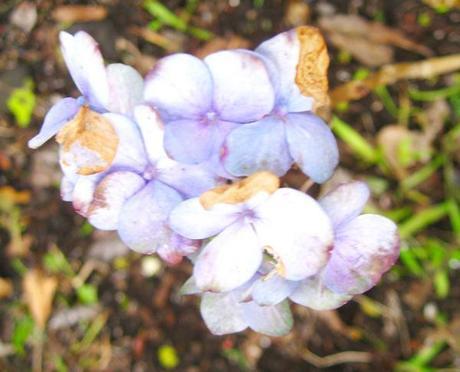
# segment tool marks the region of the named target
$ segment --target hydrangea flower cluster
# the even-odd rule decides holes
[[[198,294],[201,298],[201,313],[209,330],[218,335],[242,331],[247,328],[269,335],[286,335],[292,325],[289,301],[318,310],[334,309],[373,287],[393,264],[399,254],[399,239],[395,224],[383,216],[361,214],[370,192],[362,181],[344,184],[317,200],[300,191],[282,186],[280,179],[295,164],[314,182],[321,183],[329,179],[338,163],[338,146],[329,127],[316,113],[327,104],[327,52],[321,35],[313,27],[302,27],[275,36],[252,51],[241,49],[215,52],[202,60],[188,54],[175,54],[159,60],[144,80],[133,68],[122,64],[105,65],[97,44],[86,32],[60,33],[61,47],[65,62],[81,96],[62,99],[49,110],[39,134],[29,141],[30,148],[37,148],[55,135],[60,146],[59,159],[63,174],[61,193],[63,200],[71,202],[76,210],[98,229],[117,231],[122,241],[133,250],[147,254],[156,253],[169,264],[177,264],[186,256],[193,264],[193,274],[180,291],[184,294]]]

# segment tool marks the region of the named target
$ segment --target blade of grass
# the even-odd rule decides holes
[[[348,124],[336,116],[334,116],[332,120],[331,125],[332,129],[337,136],[346,143],[355,154],[360,158],[366,162],[373,164],[377,163],[379,158],[378,151],[360,134]]]
[[[448,213],[452,227],[453,231],[457,238],[458,239],[460,239],[460,208],[458,204],[454,199],[451,199],[447,201]]]
[[[428,164],[406,178],[401,182],[401,187],[404,192],[413,188],[414,188],[427,179],[439,168],[443,165],[445,161],[445,157],[442,155],[438,155]]]
[[[400,223],[399,230],[400,234],[403,239],[406,239],[412,236],[426,227],[432,224],[437,222],[443,218],[448,214],[448,207],[447,203],[443,203],[428,208],[420,212],[419,212],[409,219],[401,224]]]
[[[414,89],[409,89],[409,94],[410,98],[416,101],[433,101],[450,97],[460,93],[460,85],[454,85],[449,87],[436,90],[432,90],[422,91]]]
[[[146,0],[143,5],[146,10],[153,16],[157,18],[161,22],[166,25],[170,26],[180,31],[186,31],[187,27],[187,23],[164,5],[156,0]]]
[[[399,110],[397,106],[391,96],[386,86],[384,85],[379,85],[381,86],[377,86],[374,90],[374,93],[379,97],[387,111],[394,117],[397,118],[399,115]]]

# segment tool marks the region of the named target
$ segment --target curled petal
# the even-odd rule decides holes
[[[286,140],[285,126],[281,120],[273,116],[271,116],[254,123],[242,125],[233,130],[228,136],[225,145],[224,150],[223,163],[228,172],[238,177],[251,175],[255,172],[264,170],[269,171],[279,176],[284,175],[289,169],[293,163]]]
[[[369,197],[370,193],[368,186],[363,182],[356,181],[340,185],[328,193],[318,201],[328,215],[332,222],[334,227],[335,228],[357,217],[362,211]]]
[[[289,305],[287,301],[278,304],[273,306],[260,306],[253,301],[240,304],[243,312],[243,318],[251,329],[260,333],[271,336],[285,336],[291,329],[293,324],[293,320]]]
[[[340,307],[350,300],[352,297],[351,295],[335,293],[325,286],[322,281],[320,273],[312,277],[305,279],[299,283],[298,287],[295,290],[290,296],[291,301],[318,311],[323,310],[332,310]]]
[[[72,196],[72,201],[74,209],[76,212],[84,217],[86,217],[90,205],[92,201],[94,196],[94,192],[98,183],[100,179],[100,175],[94,175],[92,176],[80,176],[77,180],[74,186]]]
[[[314,182],[320,183],[324,182],[331,177],[334,170],[338,163],[339,157],[337,143],[329,127],[316,115],[309,113],[303,113],[301,114],[289,114],[287,117],[286,131],[290,154],[295,161],[306,175],[310,177]]]
[[[288,112],[296,112],[311,111],[313,104],[313,98],[302,95],[299,88],[295,82],[300,55],[300,42],[295,29],[282,33],[264,42],[256,48],[256,52],[264,56],[272,62],[274,71],[272,72],[272,76],[277,76],[277,103],[282,106],[286,107]]]
[[[214,106],[220,117],[224,120],[236,122],[246,123],[258,120],[273,110],[275,95],[268,69],[262,56],[257,55],[256,53],[244,50],[232,50],[230,51],[222,51],[209,55],[204,60],[211,72],[214,83]]]
[[[256,208],[255,213],[257,217],[254,223],[255,228],[267,252],[273,256],[278,274],[286,279],[296,281],[315,274],[326,264],[333,239],[333,232],[331,222],[317,202],[307,195],[293,189],[281,188],[271,195],[267,201]]]
[[[146,78],[144,97],[147,102],[151,104],[170,119],[179,118],[197,118],[211,109],[212,99],[212,79],[208,69],[204,63],[199,59],[191,55],[179,53],[163,58],[157,62]]]
[[[243,317],[243,309],[239,306],[234,293],[230,292],[231,293],[205,293],[202,297],[200,307],[201,314],[207,326],[214,335],[221,335],[239,332],[247,328],[247,323]]]
[[[28,146],[33,149],[38,148],[51,138],[56,135],[63,126],[77,115],[80,108],[80,104],[79,101],[73,98],[68,97],[61,100],[51,107],[49,111],[46,115],[42,126],[39,133],[28,142]]]
[[[241,212],[241,207],[237,205],[219,204],[210,209],[205,209],[198,198],[193,198],[183,202],[173,209],[170,216],[170,225],[173,230],[182,235],[191,239],[204,239],[215,235],[221,232],[228,226],[235,222]]]
[[[201,120],[183,120],[169,122],[165,127],[165,140],[164,145],[169,155],[174,159],[181,162],[189,164],[197,164],[205,161],[209,159],[214,155],[219,155],[219,151],[226,137],[231,130],[236,127],[236,124],[222,121],[216,121],[211,123]]]
[[[151,163],[154,163],[160,159],[168,158],[163,146],[164,138],[164,128],[163,123],[158,112],[149,106],[147,105],[137,105],[134,110],[134,116],[142,134],[143,140],[148,157]]]
[[[208,243],[201,252],[196,261],[193,274],[196,280],[197,286],[204,291],[222,292],[229,291],[238,287],[248,281],[256,272],[262,261],[262,247],[259,243],[256,234],[250,225],[240,223],[236,222],[228,227]]]
[[[133,68],[127,65],[116,63],[118,64],[111,64],[107,66],[107,74],[109,89],[109,99],[107,109],[111,112],[125,114],[131,114],[136,105],[141,103],[143,99],[143,88],[144,84],[143,79],[139,73]]]
[[[80,91],[92,106],[98,109],[102,109],[106,108],[109,101],[109,87],[107,79],[107,74],[102,56],[97,43],[90,35],[83,31],[79,31],[74,35],[61,31],[59,35],[63,56],[73,80]]]
[[[171,245],[175,238],[175,234],[169,227],[167,221],[170,211],[183,199],[178,192],[163,183],[156,181],[151,181],[137,193],[124,203],[120,213],[118,228],[118,232],[123,242],[130,248],[140,253],[152,253],[164,245]]]
[[[275,305],[281,302],[287,298],[294,291],[298,284],[298,282],[290,281],[283,278],[278,275],[274,275],[267,278],[263,277],[258,279],[254,284],[251,290],[251,294],[253,301],[259,305],[264,306],[268,306]]]
[[[136,174],[131,172],[121,171],[112,173],[102,179],[95,190],[93,199],[87,213],[87,217],[90,223],[97,228],[103,230],[115,230],[117,229],[120,212],[123,205],[128,199],[142,188],[145,184],[144,179]]]
[[[369,214],[360,216],[341,226],[336,232],[334,247],[331,257],[325,269],[323,279],[326,286],[334,292],[353,295],[362,293],[370,289],[379,281],[381,277],[395,262],[399,254],[399,238],[396,225],[390,220],[381,216]]]

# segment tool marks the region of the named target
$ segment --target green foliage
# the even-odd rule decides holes
[[[59,248],[55,247],[49,251],[44,255],[43,259],[43,263],[46,269],[50,272],[55,274],[60,273],[71,277],[75,275],[70,264],[65,256]]]
[[[24,83],[22,87],[14,89],[7,101],[7,106],[9,110],[13,115],[18,126],[22,128],[27,128],[29,125],[32,118],[33,112],[36,105],[36,97],[33,90],[34,86],[32,79],[27,79]]]
[[[35,328],[35,324],[31,316],[27,315],[16,321],[14,326],[13,333],[11,339],[12,344],[16,352],[21,355],[25,355],[25,345],[27,341],[32,334]]]
[[[89,305],[94,304],[98,302],[97,287],[91,284],[82,284],[81,286],[76,289],[78,290],[76,290],[79,301],[83,304]]]
[[[166,369],[172,369],[177,367],[180,362],[178,355],[175,348],[173,346],[169,345],[163,345],[159,347],[158,352],[158,360],[161,366]]]

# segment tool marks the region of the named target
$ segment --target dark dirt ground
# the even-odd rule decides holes
[[[12,14],[21,3],[14,0],[1,0],[0,10],[0,275],[13,287],[2,296],[0,307],[0,370],[5,371],[154,371],[168,369],[168,362],[158,356],[167,344],[178,354],[178,371],[318,371],[323,365],[327,371],[400,371],[460,370],[460,266],[454,257],[459,248],[448,218],[440,219],[406,237],[405,246],[422,246],[432,238],[441,241],[441,264],[429,255],[416,257],[421,273],[403,261],[374,289],[336,311],[318,313],[293,305],[296,321],[292,332],[283,338],[271,338],[251,332],[221,337],[211,335],[200,318],[195,298],[180,298],[176,292],[191,271],[187,262],[173,268],[163,268],[153,274],[146,269],[159,262],[128,252],[113,235],[93,231],[59,196],[59,173],[54,142],[33,153],[25,144],[38,129],[46,111],[59,96],[78,95],[58,52],[57,36],[59,29],[88,30],[100,43],[106,59],[135,65],[143,74],[167,51],[138,34],[153,19],[138,0],[70,1],[50,0],[32,1],[27,4],[38,13],[34,23],[23,16],[24,28],[12,22]],[[158,31],[176,49],[201,55],[220,48],[244,46],[254,47],[261,41],[300,22],[317,23],[318,17],[329,13],[358,14],[369,20],[378,20],[432,50],[434,57],[460,53],[460,11],[438,12],[419,1],[408,0],[372,1],[213,1],[209,0],[189,1],[170,0],[161,2],[177,14],[187,17],[186,6],[196,2],[196,8],[189,17],[191,25],[213,32],[211,40],[200,40],[186,32],[165,26]],[[441,168],[417,186],[417,195],[400,196],[401,179],[363,161],[341,141],[341,169],[357,178],[384,180],[387,189],[374,195],[374,206],[385,211],[410,210],[406,218],[450,198],[445,174]],[[59,281],[48,326],[43,332],[28,326],[31,319],[23,296],[22,279],[31,268],[41,268]],[[335,112],[373,145],[380,128],[397,123],[379,94],[372,94]],[[33,80],[36,103],[30,123],[19,127],[6,105],[7,98],[28,78]],[[359,69],[377,69],[366,66],[330,43],[329,48],[331,56],[330,83],[333,88],[351,79]],[[52,12],[67,4],[99,5],[108,11],[99,21],[85,22],[83,17],[71,24],[56,20]],[[388,87],[389,94],[399,106],[409,89],[431,90],[452,86],[454,77],[447,75],[436,79],[400,82]],[[449,100],[449,123],[434,141],[435,152],[443,155],[442,138],[460,119],[455,113],[455,105]],[[394,62],[422,60],[425,56],[395,47]],[[451,288],[447,295],[440,294],[436,278],[441,266]],[[78,292],[78,279],[98,294],[96,298]],[[81,319],[68,318],[58,327],[55,322],[73,310]],[[454,178],[458,176],[458,146],[452,160]],[[425,111],[429,102],[414,102],[413,106]],[[14,197],[6,192],[9,186],[14,189]],[[409,171],[414,171],[424,164],[415,164]],[[26,31],[28,21],[33,27]],[[410,120],[410,128],[417,126]]]

